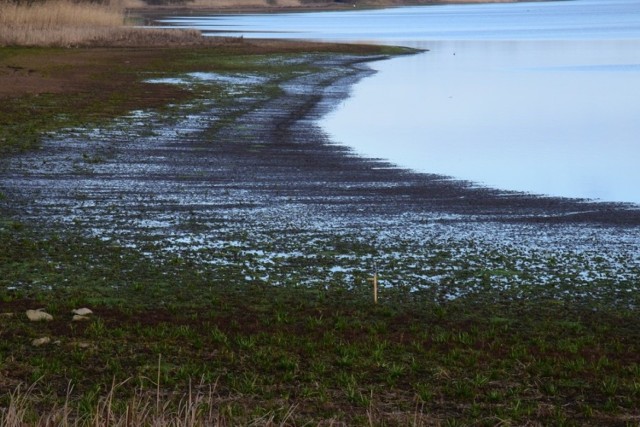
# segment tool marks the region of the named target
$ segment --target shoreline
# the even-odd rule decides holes
[[[397,1],[361,2],[356,5],[348,2],[314,3],[309,3],[292,6],[272,4],[241,6],[234,5],[222,6],[188,5],[159,5],[128,8],[126,13],[131,16],[146,19],[148,24],[161,17],[182,14],[190,15],[195,14],[245,14],[294,13],[330,11],[339,11],[376,9],[419,6],[461,5],[470,4],[501,3],[536,2],[549,0],[435,0],[431,1]]]
[[[615,212],[616,219],[608,219],[606,214],[600,213],[604,210],[610,212],[622,210],[630,210],[635,211],[640,209],[640,205],[632,202],[618,201],[613,199],[605,200],[599,200],[581,199],[576,196],[550,195],[545,195],[522,191],[496,188],[495,190],[506,194],[517,195],[525,199],[552,199],[573,200],[579,203],[586,203],[586,206],[594,207],[590,213],[576,205],[575,212],[568,214],[568,217],[584,219],[588,221],[592,219],[603,222],[635,224],[639,222],[631,216],[634,215],[621,215]],[[446,4],[483,3],[512,3],[523,2],[518,0],[496,1],[497,2],[476,0],[467,2],[445,1],[437,3]],[[261,12],[262,8],[247,8],[246,10],[240,9],[228,13],[269,13],[271,11]],[[202,13],[225,14],[225,8],[211,9],[204,8]],[[194,9],[184,8],[189,14],[196,13],[200,13],[200,9]],[[179,14],[180,10],[171,8],[167,8],[170,14]],[[461,180],[453,176],[441,178],[453,180]],[[404,4],[397,7],[419,5],[417,4]],[[209,33],[215,37],[215,31]],[[487,190],[494,190],[490,187],[486,187]],[[159,12],[161,16],[168,16],[166,15]],[[280,13],[276,9],[274,13]],[[306,10],[299,10],[302,12],[308,11]],[[424,174],[430,175],[428,171]],[[341,10],[339,9],[328,9],[331,10]],[[620,218],[622,216],[626,217],[624,219]],[[533,219],[535,222],[539,219]],[[344,6],[336,6],[339,8]],[[435,3],[428,3],[432,5]]]
[[[91,206],[103,206],[105,189],[92,194],[93,183],[97,181],[118,182],[114,174],[121,161],[131,165],[135,179],[151,187],[150,199],[156,185],[187,186],[187,192],[197,194],[201,185],[209,181],[222,183],[257,197],[255,204],[274,210],[282,202],[296,206],[323,206],[325,210],[353,216],[355,222],[368,222],[368,216],[391,217],[409,213],[420,214],[458,215],[471,221],[518,223],[571,224],[582,223],[633,226],[640,226],[640,209],[631,204],[595,202],[565,198],[545,197],[487,188],[477,188],[470,183],[442,176],[401,169],[385,161],[355,156],[349,149],[327,140],[315,121],[349,94],[350,86],[372,71],[361,64],[385,58],[379,55],[356,57],[332,52],[326,56],[306,57],[307,66],[323,70],[289,79],[277,84],[284,93],[267,99],[231,102],[229,119],[222,117],[213,119],[221,113],[204,111],[193,113],[212,128],[196,128],[203,135],[190,138],[179,154],[175,149],[179,140],[161,139],[164,148],[142,146],[125,156],[131,143],[107,132],[103,137],[110,149],[88,146],[79,153],[74,142],[62,158],[58,152],[67,144],[63,132],[54,152],[50,142],[40,150],[20,156],[22,172],[3,178],[7,200],[13,200],[26,189],[33,191],[25,200],[35,200],[43,208],[29,207],[32,212],[44,209],[40,215],[45,218],[64,217],[64,212],[77,203],[64,186],[74,181],[84,200],[92,200]],[[185,182],[140,176],[130,158],[155,169],[169,167],[171,176],[181,176],[200,169],[201,177]],[[193,126],[186,123],[169,129],[159,122],[158,134],[182,134],[181,126]],[[179,166],[152,162],[156,152],[164,153],[161,159],[180,158]],[[44,187],[39,189],[32,184],[33,176],[40,176]],[[179,85],[160,85],[158,89],[173,91],[180,89]],[[149,211],[163,210],[176,208],[156,206],[150,201]],[[202,137],[216,139],[216,145],[203,145]],[[48,206],[60,206],[61,214],[55,214],[46,210]],[[97,210],[86,217],[94,219],[107,214]],[[194,199],[192,212],[199,212],[201,202]],[[82,157],[102,159],[94,165],[85,161]],[[201,157],[210,159],[212,170],[203,165]],[[223,196],[217,204],[225,205],[242,203],[225,201]],[[263,201],[262,194],[272,194],[272,202]],[[82,165],[78,172],[69,169],[69,164]],[[39,163],[49,165],[46,171],[40,171]],[[255,202],[246,201],[249,213]],[[199,215],[206,218],[210,213],[205,209]],[[114,187],[113,199],[122,191]],[[82,191],[83,181],[90,187]]]
[[[334,282],[350,289],[375,260],[390,285],[441,303],[474,296],[482,274],[475,272],[468,259],[490,261],[500,281],[482,281],[487,296],[506,288],[515,299],[530,292],[538,292],[546,298],[591,304],[601,300],[624,307],[630,297],[609,295],[636,282],[636,231],[640,221],[640,210],[628,205],[536,196],[476,187],[468,182],[398,168],[384,160],[360,157],[347,147],[331,142],[316,121],[349,94],[350,86],[373,71],[366,64],[388,56],[322,52],[318,53],[278,54],[251,64],[245,71],[222,72],[173,73],[150,84],[165,87],[196,84],[206,97],[180,103],[166,110],[139,110],[101,126],[77,127],[51,134],[41,148],[4,160],[0,166],[0,209],[6,229],[50,229],[55,242],[57,235],[79,236],[141,253],[151,265],[175,257],[209,273],[232,267],[248,273],[233,278],[234,285],[257,284],[278,286],[294,282],[306,288]],[[337,257],[319,255],[340,244],[365,248],[358,256]],[[324,260],[312,271],[297,271],[297,263],[315,265],[319,257]],[[429,259],[446,248],[447,257],[432,265]],[[249,257],[251,268],[238,262],[238,251]],[[587,296],[581,292],[586,285],[598,290]],[[220,84],[228,92],[217,93]]]

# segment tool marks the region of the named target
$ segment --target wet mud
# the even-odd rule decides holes
[[[365,62],[381,58],[341,55],[311,55],[293,60],[310,62],[316,69],[279,81],[279,94],[268,94],[258,88],[276,78],[267,76],[210,77],[213,84],[223,84],[235,100],[228,106],[212,102],[183,106],[171,112],[138,111],[102,129],[71,129],[48,136],[40,150],[3,160],[0,172],[1,209],[12,218],[51,227],[67,227],[126,245],[176,251],[214,265],[230,261],[219,254],[234,246],[255,255],[255,265],[246,267],[248,280],[286,281],[286,269],[295,267],[295,257],[317,257],[318,246],[336,248],[336,240],[358,243],[362,249],[345,252],[315,272],[315,280],[353,280],[357,271],[369,269],[375,258],[380,267],[395,265],[386,285],[394,286],[401,282],[416,287],[447,284],[470,259],[486,260],[489,252],[512,254],[508,261],[496,262],[495,269],[521,270],[520,277],[500,277],[499,284],[511,281],[538,283],[583,276],[587,282],[599,278],[632,284],[638,275],[637,228],[640,223],[640,211],[636,206],[537,196],[478,187],[472,183],[398,168],[383,160],[358,157],[349,148],[332,143],[317,125],[317,120],[348,95],[352,84],[371,73]],[[454,296],[481,283],[483,277],[456,281],[457,290],[438,290]],[[574,260],[550,273],[545,260],[560,255]],[[432,258],[436,248],[447,247],[446,261]],[[175,84],[189,84],[189,75]],[[515,269],[519,259],[528,259]],[[481,250],[472,242],[482,242]]]

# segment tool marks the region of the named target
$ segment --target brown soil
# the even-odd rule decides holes
[[[118,87],[130,85],[137,77],[132,73],[128,79],[102,79],[96,78],[112,67],[126,67],[132,70],[141,69],[157,56],[152,52],[145,50],[102,49],[101,48],[78,50],[52,50],[47,54],[32,55],[29,51],[16,51],[16,54],[0,62],[0,98],[10,99],[27,95],[73,93],[90,91],[108,93]],[[157,98],[163,98],[162,93],[157,93]],[[163,87],[159,92],[167,88]]]
[[[292,52],[334,52],[358,50],[362,53],[378,51],[377,47],[363,46],[358,47],[336,44],[323,44],[308,42],[295,42],[271,40],[255,40],[247,41],[236,38],[214,38],[197,36],[191,39],[177,38],[172,42],[169,30],[167,37],[156,34],[152,39],[129,39],[120,43],[123,46],[109,47],[91,46],[79,49],[52,49],[45,53],[38,52],[35,56],[29,49],[10,49],[4,57],[0,57],[0,99],[16,99],[26,95],[57,94],[86,92],[101,96],[108,96],[114,92],[125,91],[133,85],[138,79],[137,73],[149,68],[150,63],[162,60],[168,48],[178,46],[193,49],[209,49],[213,53],[262,54]],[[149,85],[144,92],[131,97],[123,106],[122,113],[134,109],[158,107],[177,100],[186,94],[176,86],[162,85]],[[117,78],[105,78],[105,74],[113,73]]]

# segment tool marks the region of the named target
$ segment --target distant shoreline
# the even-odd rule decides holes
[[[147,20],[146,24],[152,24],[154,20],[161,16],[181,14],[247,14],[311,12],[330,11],[338,11],[376,9],[398,7],[452,5],[503,3],[535,2],[544,0],[444,0],[414,1],[374,0],[355,3],[348,1],[321,3],[312,3],[293,5],[267,4],[250,4],[245,6],[237,5],[226,5],[208,6],[191,4],[187,5],[156,5],[131,8],[126,10],[129,15]]]

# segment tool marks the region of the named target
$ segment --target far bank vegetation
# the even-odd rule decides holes
[[[202,37],[199,31],[193,30],[138,28],[141,21],[131,18],[175,12],[179,10],[229,12],[281,11],[286,10],[317,10],[351,8],[360,5],[372,7],[408,4],[429,4],[447,0],[180,0],[0,0],[0,47],[19,46],[71,47],[82,46],[168,46],[201,44],[206,37]],[[452,0],[464,2],[489,1],[503,1],[501,0]]]

